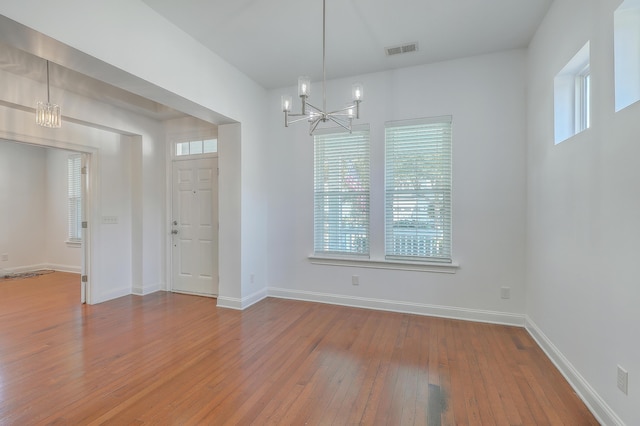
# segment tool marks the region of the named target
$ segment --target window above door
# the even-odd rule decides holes
[[[211,139],[199,140],[176,142],[174,144],[173,154],[177,157],[211,154],[216,154],[218,150],[218,146],[216,137]]]

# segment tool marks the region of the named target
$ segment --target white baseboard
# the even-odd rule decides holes
[[[51,269],[48,264],[36,264],[32,265],[2,268],[0,270],[4,273],[11,274],[29,272],[46,269]]]
[[[92,295],[92,299],[90,304],[97,304],[101,303],[121,297],[131,295],[131,290],[123,288],[124,289],[118,289],[96,295]]]
[[[159,283],[154,283],[156,284],[141,286],[134,286],[132,289],[132,294],[142,296],[150,294],[158,291],[163,290],[162,285]]]
[[[79,274],[82,272],[80,266],[63,265],[55,264],[48,264],[46,269],[50,269],[61,272],[75,273]]]
[[[81,268],[77,266],[44,263],[42,264],[38,264],[22,266],[5,268],[0,268],[0,271],[7,273],[19,273],[30,272],[40,270],[53,270],[61,272],[77,273],[81,273]]]
[[[269,287],[267,291],[268,296],[280,298],[308,301],[354,307],[431,316],[454,319],[523,327],[524,325],[524,315],[518,314],[435,305],[422,304],[418,303],[359,297],[322,293],[281,288]]]
[[[217,306],[219,307],[232,309],[241,310],[245,309],[254,304],[267,297],[267,289],[261,289],[261,290],[243,298],[233,298],[219,295],[217,298]]]
[[[525,315],[525,328],[528,332],[558,369],[600,423],[604,425],[609,425],[624,426],[624,423],[591,386],[571,363],[532,320],[532,319]]]

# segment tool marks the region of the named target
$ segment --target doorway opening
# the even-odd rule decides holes
[[[7,139],[0,139],[0,180],[5,183],[0,186],[0,217],[6,218],[0,228],[0,276],[11,278],[39,275],[55,271],[78,274],[78,301],[86,303],[90,294],[88,276],[89,254],[89,234],[86,225],[90,190],[89,169],[91,154],[42,144],[33,144]],[[78,173],[73,176],[69,158],[73,158]],[[75,187],[70,184],[73,180]]]

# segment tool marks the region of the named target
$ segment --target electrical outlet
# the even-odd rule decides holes
[[[501,298],[504,299],[510,299],[510,287],[501,287],[501,292],[500,290]]]
[[[359,276],[357,275],[353,275],[352,278],[352,285],[357,286],[359,285]]]
[[[102,222],[102,224],[118,224],[118,216],[102,216],[101,220]]]
[[[619,365],[617,367],[617,387],[626,395],[628,395],[628,372],[623,368]]]
[[[9,259],[9,254],[5,253],[1,255],[1,261],[8,261]]]

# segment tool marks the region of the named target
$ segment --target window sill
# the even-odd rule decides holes
[[[327,257],[312,255],[307,258],[312,264],[334,266],[359,267],[365,268],[382,269],[412,271],[442,273],[455,274],[459,268],[459,264],[454,263],[421,262],[401,261],[379,260],[348,258],[344,257]]]
[[[64,242],[68,247],[75,248],[80,248],[82,244],[81,241],[68,241],[68,240]]]

